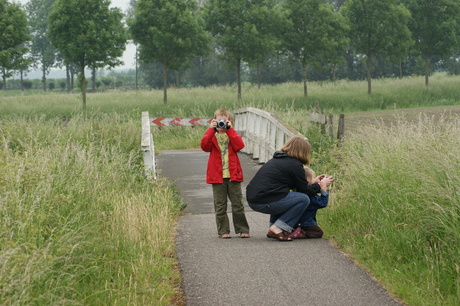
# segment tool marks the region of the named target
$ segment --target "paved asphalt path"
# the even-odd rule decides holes
[[[187,305],[203,306],[208,305],[295,305],[321,306],[326,305],[357,306],[399,305],[382,287],[378,285],[366,271],[358,267],[324,239],[298,240],[291,242],[281,242],[265,237],[268,227],[268,215],[254,212],[245,204],[251,235],[250,239],[242,239],[233,233],[231,239],[219,239],[217,235],[212,197],[212,187],[205,183],[206,166],[208,154],[199,150],[171,150],[161,151],[157,158],[157,166],[160,176],[174,182],[180,191],[182,199],[187,206],[180,218],[177,229],[176,248],[183,279],[183,287]],[[243,184],[243,194],[248,183],[260,166],[247,155],[240,154],[245,180]]]

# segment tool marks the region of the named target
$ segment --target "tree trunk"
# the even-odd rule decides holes
[[[403,70],[402,65],[403,67],[403,62],[400,58],[399,63],[399,74],[400,74],[399,78],[402,79],[403,77]]]
[[[66,65],[66,81],[67,89],[67,93],[70,93],[71,89],[71,84],[70,73],[69,69],[70,71],[69,65]]]
[[[83,110],[86,110],[86,99],[87,81],[85,75],[85,65],[81,65],[80,78],[81,87],[83,104]]]
[[[20,71],[20,77],[21,87],[21,91],[24,91],[24,83],[23,83],[24,81],[23,76],[24,72],[22,68]]]
[[[304,89],[304,98],[307,99],[308,99],[307,84],[307,64],[304,62],[302,62],[302,74]]]
[[[425,85],[427,89],[429,85],[429,56],[426,56],[425,59]]]
[[[353,79],[354,71],[353,61],[354,62],[353,54],[352,56],[353,52],[352,50],[347,50],[346,53],[345,58],[347,65],[347,76],[348,80],[352,80]]]
[[[237,59],[237,78],[238,96],[238,101],[240,101],[242,100],[241,87],[241,66],[241,59]]]
[[[43,89],[46,93],[47,90],[46,83],[46,70],[44,66],[42,69],[42,79]]]
[[[337,70],[336,66],[337,67],[336,63],[335,65],[334,63],[332,66],[332,80],[334,84],[337,80],[336,74]]]
[[[257,79],[257,86],[259,90],[261,86],[261,73],[260,69],[261,71],[260,65],[257,65],[256,69]]]
[[[95,91],[96,91],[96,69],[94,66],[92,69],[92,90]]]
[[[139,45],[135,44],[136,51],[135,52],[135,89],[138,90],[138,46]]]
[[[180,88],[180,72],[178,71],[176,71],[176,88]]]
[[[164,97],[163,101],[165,106],[167,103],[167,65],[165,64],[163,64],[163,81]]]
[[[372,94],[371,93],[371,58],[372,60],[371,55],[367,55],[366,58],[367,75],[368,89],[368,95]]]

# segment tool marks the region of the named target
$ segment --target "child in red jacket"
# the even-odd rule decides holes
[[[200,145],[203,151],[210,152],[207,166],[206,183],[212,184],[213,190],[214,205],[216,216],[217,229],[219,237],[225,239],[231,238],[229,220],[227,213],[227,197],[230,199],[232,207],[232,213],[234,229],[237,234],[239,233],[241,238],[249,238],[249,226],[246,219],[242,197],[241,184],[243,180],[243,173],[239,158],[237,153],[244,148],[244,143],[240,135],[232,128],[231,115],[230,111],[224,108],[220,108],[215,111],[213,120],[201,140]]]

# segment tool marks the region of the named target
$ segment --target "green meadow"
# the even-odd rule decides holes
[[[460,149],[460,117],[435,119],[421,115],[416,122],[408,123],[403,116],[398,125],[392,127],[374,126],[363,128],[347,139],[340,151],[341,164],[334,171],[337,179],[332,194],[333,198],[329,207],[321,212],[319,223],[325,226],[326,238],[330,238],[341,249],[362,265],[390,291],[409,305],[458,305],[460,301]]]
[[[168,88],[168,103],[163,105],[163,90],[139,91],[109,91],[88,94],[87,113],[116,113],[131,114],[142,111],[148,111],[152,117],[210,117],[216,108],[224,106],[232,110],[248,106],[275,111],[282,110],[311,110],[317,100],[324,111],[334,114],[377,110],[458,105],[460,100],[459,93],[460,76],[452,76],[438,74],[430,77],[430,86],[426,90],[423,77],[415,77],[400,79],[385,79],[373,80],[372,95],[367,95],[367,85],[366,81],[356,82],[347,81],[308,83],[308,98],[306,102],[303,96],[303,85],[298,83],[286,83],[258,88],[248,83],[242,84],[242,101],[238,102],[236,86],[197,88]],[[49,91],[0,91],[0,116],[21,114],[27,116],[37,114],[51,117],[60,116],[70,116],[81,111],[81,96],[77,94],[68,94],[56,91]]]
[[[460,105],[460,77],[439,74],[430,77],[430,87],[426,90],[423,77],[373,80],[373,95],[367,96],[367,82],[308,83],[309,99],[304,100],[302,84],[292,83],[260,87],[244,84],[242,101],[237,101],[235,86],[186,89],[172,88],[168,89],[168,104],[163,104],[163,90],[139,91],[109,91],[88,94],[87,111],[82,111],[79,93],[0,91],[0,300],[4,305],[42,304],[179,305],[183,303],[174,244],[175,226],[182,207],[175,187],[162,179],[150,180],[145,179],[140,148],[142,111],[148,111],[151,117],[211,117],[216,108],[225,107],[234,110],[250,106],[270,111],[309,138],[314,150],[312,167],[319,173],[329,173],[335,176],[329,207],[319,212],[318,221],[326,233],[326,238],[366,269],[392,294],[408,305],[458,305],[460,301],[460,119],[454,115],[435,119],[421,115],[414,121],[402,116],[394,119],[399,123],[389,127],[377,124],[358,127],[340,146],[307,120],[308,114],[317,100],[324,111],[337,114],[424,107]],[[197,148],[206,127],[152,127],[156,150]]]

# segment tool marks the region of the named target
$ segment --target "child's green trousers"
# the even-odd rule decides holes
[[[212,184],[213,188],[214,205],[216,217],[217,229],[219,235],[228,234],[230,233],[229,219],[227,213],[227,198],[230,199],[232,208],[232,216],[235,233],[249,233],[249,226],[245,215],[241,187],[241,182],[232,181],[228,178],[224,178],[224,183],[216,183]]]

